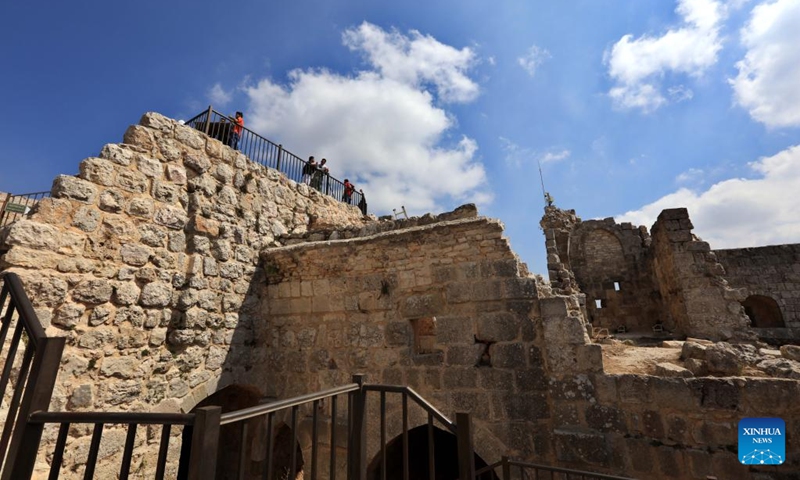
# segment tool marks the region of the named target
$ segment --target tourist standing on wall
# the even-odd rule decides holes
[[[363,190],[364,189],[359,189],[359,194],[360,192],[361,197],[359,201],[358,206],[364,216],[367,214],[367,204]]]
[[[355,186],[351,183],[350,183],[348,179],[344,179],[344,193],[342,199],[343,202],[350,204],[352,196],[355,190]]]
[[[322,190],[323,179],[327,182],[327,177],[329,170],[326,166],[327,161],[324,157],[320,162],[311,180],[311,187],[319,191],[323,191]]]
[[[311,184],[311,180],[317,170],[317,164],[313,156],[309,156],[309,158],[306,164],[302,170],[302,183],[309,185]]]
[[[234,150],[238,150],[239,143],[241,136],[244,124],[243,113],[238,110],[235,114],[232,137],[231,138],[230,145]]]

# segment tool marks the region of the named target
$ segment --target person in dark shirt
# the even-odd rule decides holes
[[[358,204],[359,209],[361,210],[363,215],[367,215],[367,204],[363,190],[364,189],[359,189],[359,194],[360,192],[361,197]]]
[[[310,186],[312,178],[317,171],[317,164],[313,156],[309,156],[308,161],[302,170],[302,183]]]

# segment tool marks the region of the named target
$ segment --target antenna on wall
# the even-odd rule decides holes
[[[537,162],[539,171],[542,190],[545,203],[546,206],[553,206],[553,199],[551,195],[546,190],[544,185],[542,169],[540,160],[537,157]]]

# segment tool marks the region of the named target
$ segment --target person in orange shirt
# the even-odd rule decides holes
[[[234,150],[238,150],[239,143],[244,124],[242,112],[238,111],[235,114],[235,118],[233,126],[233,132],[231,138],[230,145]]]

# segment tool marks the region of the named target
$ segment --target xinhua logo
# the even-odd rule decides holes
[[[785,445],[785,421],[779,418],[745,418],[740,420],[738,427],[738,454],[740,463],[748,465],[780,465],[786,460]]]

